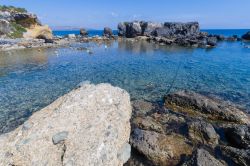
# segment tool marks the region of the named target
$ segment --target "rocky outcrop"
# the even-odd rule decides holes
[[[42,25],[38,18],[35,14],[29,13],[25,10],[20,8],[8,7],[4,7],[6,8],[0,8],[0,17],[1,21],[0,26],[0,34],[2,37],[11,38],[20,38],[24,37],[29,38],[35,38],[43,36],[43,38],[50,39],[52,38],[52,33],[51,29],[47,26],[42,26]],[[4,20],[5,22],[2,21]]]
[[[139,129],[135,129],[132,134],[131,137],[130,141],[133,147],[148,158],[151,161],[156,165],[166,166],[177,165],[180,159],[183,155],[190,155],[192,152],[192,148],[185,140],[182,136],[178,135],[167,136],[163,134],[158,134],[160,133],[150,131],[146,131]]]
[[[86,29],[82,28],[80,30],[80,35],[85,37],[88,36],[88,33]]]
[[[6,20],[2,19],[0,19],[0,36],[10,33],[11,31],[10,23]]]
[[[230,165],[243,166],[249,166],[250,164],[250,149],[239,149],[227,146],[224,146],[220,147],[220,148],[224,157],[226,157],[226,161],[227,159],[230,163]]]
[[[133,22],[127,22],[119,23],[118,26],[118,35],[124,37],[130,38],[134,38],[140,36],[146,36],[148,41],[166,45],[176,45],[192,47],[213,47],[217,45],[217,38],[212,36],[210,36],[206,33],[200,31],[199,23],[197,22],[181,23],[169,22],[163,23],[165,24],[158,23],[139,21],[135,21]]]
[[[209,123],[207,123],[203,121],[192,121],[188,123],[188,135],[191,140],[197,144],[207,144],[212,146],[216,146],[218,144],[219,136],[216,132],[213,126]]]
[[[238,165],[243,166],[249,165],[250,130],[249,126],[250,122],[249,116],[233,104],[199,94],[194,92],[186,91],[181,91],[166,95],[164,105],[139,101],[132,102],[133,106],[133,116],[131,121],[132,131],[130,142],[132,146],[132,156],[125,166],[134,166],[138,165],[145,166],[150,165],[154,166],[163,165],[204,166],[214,165],[221,166],[231,165],[234,166]]]
[[[248,32],[242,36],[242,39],[246,40],[250,40],[250,31]]]
[[[52,39],[53,35],[52,34],[52,30],[46,25],[44,26],[36,25],[32,27],[26,30],[28,31],[24,33],[23,36],[25,38],[30,38],[45,39],[45,40]]]
[[[0,161],[1,165],[51,165],[55,166],[60,165],[118,165],[122,166],[127,161],[130,156],[130,145],[128,144],[130,132],[130,121],[131,111],[130,98],[127,92],[119,88],[113,87],[108,84],[90,85],[92,84],[83,84],[78,88],[60,98],[47,107],[35,113],[22,125],[15,130],[7,134],[0,136]]]
[[[197,149],[190,160],[183,164],[181,165],[184,166],[227,166],[225,165],[227,164],[223,163],[210,154],[208,151],[202,148],[201,149]]]
[[[249,118],[245,113],[235,106],[229,104],[220,100],[209,98],[205,96],[193,92],[187,91],[181,91],[165,96],[165,103],[166,107],[173,109],[173,110],[188,114],[192,116],[197,116],[204,117],[211,120],[231,122],[245,124],[250,124],[250,122]]]
[[[105,27],[103,32],[103,36],[104,36],[109,38],[113,36],[113,32],[111,28],[107,27]]]

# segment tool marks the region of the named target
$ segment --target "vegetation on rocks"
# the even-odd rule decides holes
[[[23,33],[27,31],[24,27],[19,24],[18,24],[14,22],[13,22],[10,24],[12,28],[12,33],[9,34],[9,37],[12,38],[19,38],[23,37]]]
[[[0,5],[0,11],[6,12],[5,11],[13,13],[18,13],[19,12],[23,13],[27,13],[27,10],[25,8],[21,8],[12,6]]]

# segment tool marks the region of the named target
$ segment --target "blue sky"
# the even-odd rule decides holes
[[[105,26],[109,26],[113,28],[116,28],[117,23],[121,21],[142,20],[149,20],[162,22],[167,21],[199,21],[203,29],[212,28],[250,28],[250,0],[0,0],[0,5],[12,5],[20,7],[24,7],[30,11],[37,14],[43,23],[52,26],[71,26],[101,29]]]

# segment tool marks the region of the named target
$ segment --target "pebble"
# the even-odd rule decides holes
[[[66,131],[62,131],[64,132],[60,132],[56,134],[52,137],[53,144],[55,145],[62,142],[63,141],[67,138],[68,134],[68,132]]]

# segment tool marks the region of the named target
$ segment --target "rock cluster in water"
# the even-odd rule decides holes
[[[234,36],[226,38],[222,35],[211,35],[205,32],[200,32],[200,27],[198,22],[181,23],[171,22],[159,23],[140,21],[136,21],[132,22],[123,22],[118,24],[118,35],[122,37],[130,38],[134,38],[146,40],[164,45],[175,45],[191,47],[212,47],[216,46],[218,41],[222,41],[225,40],[229,41],[233,41],[242,40],[238,36]]]
[[[242,36],[242,39],[246,40],[250,40],[250,31],[248,32]]]
[[[125,166],[135,166],[139,165],[144,166],[152,165],[167,166],[177,165],[188,166],[218,166],[237,165],[246,166],[250,164],[250,120],[249,115],[245,114],[241,109],[229,103],[214,98],[210,98],[193,92],[185,91],[181,91],[172,94],[166,95],[164,99],[165,103],[162,108],[154,104],[143,101],[133,101],[133,107],[132,130],[130,141],[132,148],[132,156]]]
[[[107,84],[92,85],[90,84],[83,84],[78,88],[60,98],[45,108],[35,113],[22,125],[12,132],[0,136],[0,165],[17,165],[28,166],[51,165],[55,166],[64,165],[108,165],[121,166],[130,158],[130,145],[128,144],[130,133],[130,127],[131,107],[129,94],[125,91]]]

